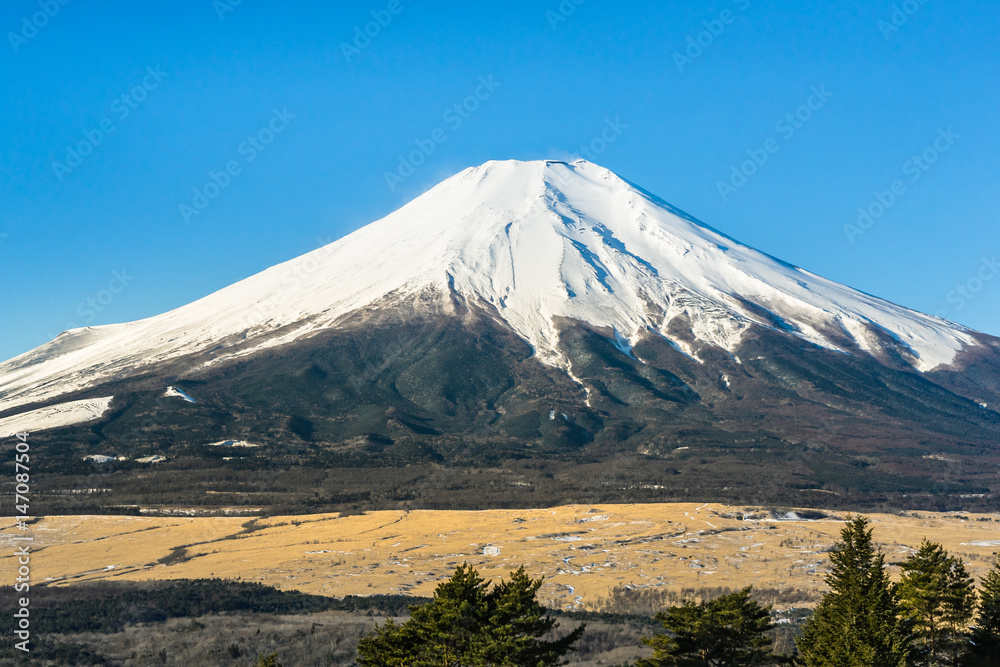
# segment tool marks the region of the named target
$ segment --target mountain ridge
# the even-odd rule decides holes
[[[1000,488],[1000,340],[887,302],[790,265],[732,240],[591,162],[503,161],[466,169],[384,218],[337,241],[163,315],[132,323],[71,331],[40,348],[0,365],[0,431],[26,427],[46,472],[35,492],[40,512],[111,513],[151,508],[256,506],[287,512],[406,508],[542,507],[571,502],[657,502],[691,500],[800,506],[946,508],[994,507]]]
[[[697,362],[701,346],[717,346],[732,354],[749,326],[765,326],[844,353],[868,353],[881,359],[900,358],[920,372],[950,365],[961,351],[978,344],[972,331],[845,287],[744,245],[592,162],[533,161],[493,161],[461,171],[386,217],[310,253],[275,266],[168,313],[130,323],[72,330],[39,348],[0,364],[0,412],[74,391],[166,360],[232,346],[237,355],[261,353],[334,326],[357,309],[389,307],[394,299],[414,298],[433,309],[453,307],[452,299],[481,302],[529,343],[540,360],[572,373],[568,359],[560,353],[554,318],[569,318],[606,328],[625,354],[646,331],[663,336]],[[687,321],[691,335],[670,337],[672,319]],[[213,356],[211,363],[223,362],[225,352]]]

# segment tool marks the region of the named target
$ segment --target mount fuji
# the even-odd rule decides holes
[[[845,494],[928,493],[934,490],[975,497],[996,492],[995,462],[1000,455],[1000,340],[846,287],[741,244],[595,163],[550,161],[493,161],[458,173],[391,214],[343,238],[175,310],[137,322],[69,330],[43,346],[0,364],[0,424],[36,425],[73,455],[157,453],[175,462],[209,456],[207,446],[219,441],[256,441],[255,456],[319,467],[487,466],[510,471],[510,461],[560,461],[570,490],[574,466],[601,466],[623,457],[656,475],[606,483],[604,491],[669,488],[656,480],[668,473],[690,493],[717,493],[748,481],[733,468],[768,469],[775,497],[806,490]],[[105,412],[58,409],[95,399]]]

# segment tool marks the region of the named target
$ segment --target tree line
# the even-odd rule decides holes
[[[963,562],[936,543],[924,540],[918,550],[901,563],[902,580],[893,583],[886,572],[885,555],[873,542],[873,531],[867,517],[849,518],[830,554],[831,570],[825,579],[829,588],[796,640],[794,655],[774,654],[772,608],[752,600],[750,587],[706,601],[684,601],[655,615],[664,630],[641,640],[653,649],[653,656],[638,661],[635,667],[732,667],[778,665],[814,667],[1000,667],[1000,555],[977,592]],[[522,567],[491,588],[472,566],[462,564],[448,581],[438,586],[430,603],[410,606],[410,618],[401,624],[391,619],[359,639],[357,661],[364,667],[462,667],[562,665],[585,630],[584,623],[564,634],[535,597],[543,579],[531,579]],[[259,657],[257,667],[280,667],[278,653]]]

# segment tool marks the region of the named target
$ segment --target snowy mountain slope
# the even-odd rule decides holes
[[[72,401],[48,406],[9,417],[0,420],[0,438],[7,438],[16,433],[24,431],[36,432],[70,425],[90,422],[100,419],[107,411],[114,396],[106,396],[97,398]]]
[[[559,350],[559,322],[563,317],[610,329],[623,352],[642,335],[662,334],[700,362],[694,341],[735,352],[748,328],[758,325],[787,333],[819,346],[852,354],[895,355],[922,372],[951,364],[960,351],[977,343],[973,332],[943,320],[891,304],[781,262],[708,228],[602,167],[588,162],[502,161],[464,170],[386,217],[316,251],[278,265],[174,311],[136,322],[68,331],[43,346],[0,365],[0,411],[53,398],[189,355],[211,351],[215,362],[288,343],[330,327],[361,308],[384,308],[404,300],[434,311],[452,312],[454,300],[495,307],[496,315],[532,346],[541,362],[568,369],[569,362]],[[690,336],[674,336],[676,321],[690,328]]]

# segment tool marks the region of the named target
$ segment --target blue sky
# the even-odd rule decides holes
[[[380,218],[457,170],[492,159],[585,156],[619,173],[726,233],[786,261],[881,297],[1000,336],[1000,186],[1000,38],[1000,5],[992,0],[833,3],[749,0],[608,3],[595,0],[457,3],[385,0],[339,3],[187,0],[165,3],[10,0],[0,10],[0,107],[0,271],[4,322],[0,360],[29,350],[69,327],[127,321],[165,312]]]

